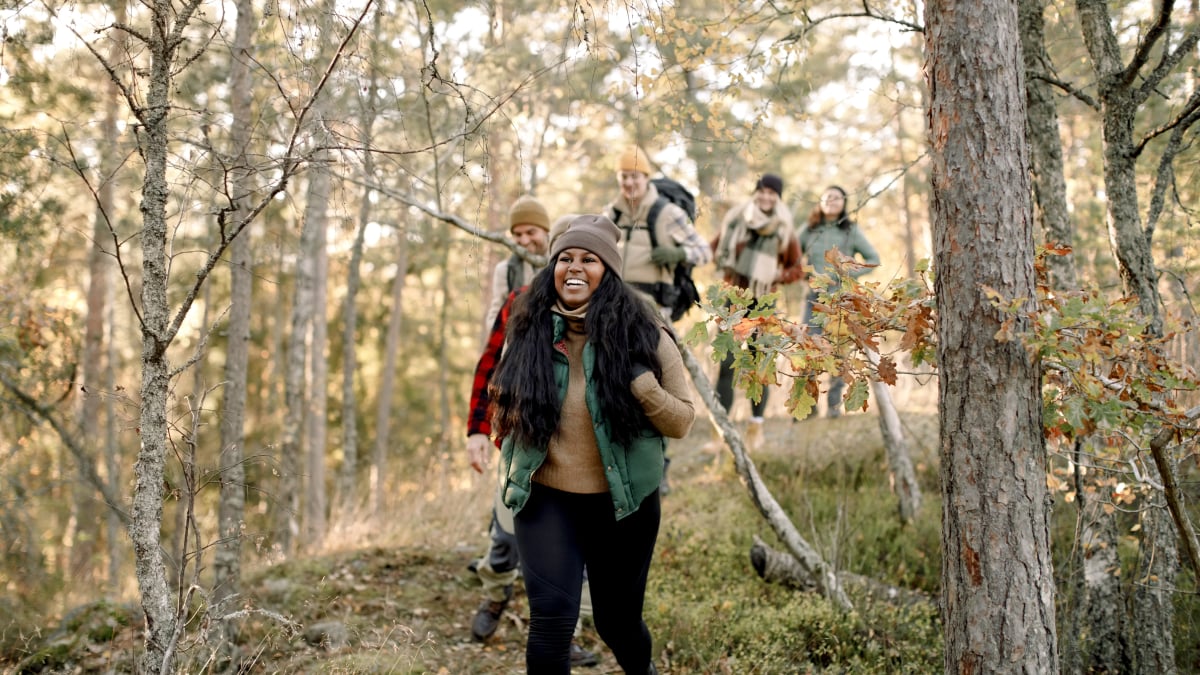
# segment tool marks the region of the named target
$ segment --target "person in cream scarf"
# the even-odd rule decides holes
[[[780,285],[796,282],[803,277],[802,255],[790,211],[782,201],[783,181],[779,176],[767,173],[756,181],[752,199],[731,209],[723,220],[719,234],[711,243],[718,271],[724,282],[742,289],[749,289],[756,300],[775,290]],[[735,356],[731,353],[721,365],[717,383],[717,394],[727,412],[733,403],[734,364]],[[752,402],[751,419],[746,431],[746,443],[752,449],[761,444],[763,415],[766,407],[769,389],[764,389],[760,402]]]

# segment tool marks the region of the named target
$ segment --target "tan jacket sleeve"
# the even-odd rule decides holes
[[[490,301],[484,320],[484,331],[490,331],[511,290],[507,288],[508,283],[507,266],[508,259],[498,262],[493,270]]]
[[[673,438],[684,438],[690,431],[695,419],[695,408],[690,380],[675,341],[666,331],[662,331],[657,353],[663,371],[661,382],[650,372],[646,372],[635,378],[631,385],[632,393],[642,405],[644,411],[657,430],[665,436]]]

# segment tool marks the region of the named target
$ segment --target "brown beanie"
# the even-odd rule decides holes
[[[629,145],[620,156],[618,160],[617,167],[617,172],[636,171],[649,175],[651,172],[651,164],[645,152],[638,145]]]
[[[622,259],[618,246],[622,233],[611,220],[602,215],[579,215],[566,224],[566,228],[552,243],[550,256],[551,262],[564,250],[570,248],[580,248],[591,252],[600,257],[610,271],[620,277],[622,264]]]
[[[535,198],[529,195],[522,195],[512,205],[509,212],[510,230],[518,225],[527,224],[536,226],[548,232],[550,228],[548,212],[542,204]]]

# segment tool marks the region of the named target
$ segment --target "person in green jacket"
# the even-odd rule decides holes
[[[843,188],[834,185],[826,188],[822,194],[819,204],[813,209],[798,236],[801,249],[807,261],[810,276],[820,274],[832,274],[833,270],[826,260],[826,253],[836,248],[842,255],[852,258],[860,256],[865,267],[850,270],[849,275],[856,278],[868,272],[880,263],[879,255],[858,226],[849,216],[847,210],[847,193]],[[843,405],[842,397],[845,386],[844,379],[834,373],[831,377],[827,398],[827,416],[833,418],[840,416]],[[811,332],[819,334],[822,330],[821,326],[813,324],[813,304],[818,300],[818,291],[810,286],[806,299],[803,320]]]
[[[583,215],[572,220],[552,244],[549,266],[535,276],[509,318],[508,343],[489,385],[494,430],[502,440],[500,471],[504,503],[513,510],[517,543],[531,612],[525,664],[530,675],[570,673],[569,648],[578,612],[585,567],[590,585],[596,629],[625,673],[655,673],[650,632],[642,617],[646,584],[661,517],[659,488],[666,437],[683,438],[696,418],[688,377],[670,327],[648,303],[621,279],[620,230],[604,215]]]

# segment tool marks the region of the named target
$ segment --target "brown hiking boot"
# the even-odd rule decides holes
[[[505,587],[505,597],[500,601],[485,600],[480,606],[473,619],[471,628],[472,636],[476,641],[484,642],[496,632],[502,615],[512,595],[513,589],[511,585]]]

